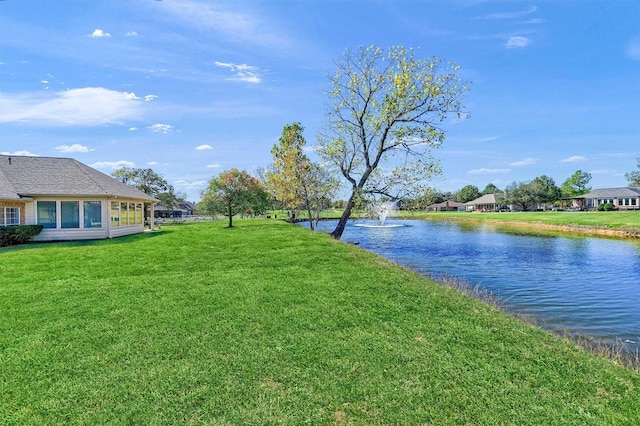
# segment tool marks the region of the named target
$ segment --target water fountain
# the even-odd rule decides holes
[[[384,202],[382,203],[377,203],[370,206],[371,215],[377,217],[377,223],[361,223],[355,224],[355,226],[375,228],[386,228],[401,227],[405,225],[395,223],[393,224],[385,224],[385,222],[390,213],[394,211],[396,207],[396,202]]]

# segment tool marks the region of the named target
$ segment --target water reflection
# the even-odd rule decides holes
[[[553,329],[560,328],[572,333],[596,337],[612,342],[617,339],[630,341],[629,349],[640,348],[640,242],[579,236],[466,222],[411,221],[402,221],[404,227],[382,229],[347,226],[342,240],[357,243],[367,249],[427,275],[435,276],[450,275],[460,277],[473,284],[478,284],[507,301],[510,310],[521,314],[534,316],[543,326]],[[332,230],[336,222],[322,223],[325,230]]]

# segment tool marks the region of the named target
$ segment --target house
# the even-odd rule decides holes
[[[499,211],[500,206],[498,202],[496,194],[486,194],[474,200],[465,203],[466,209],[468,211],[473,211],[490,212]]]
[[[33,157],[0,155],[0,226],[28,224],[41,224],[45,229],[33,240],[40,241],[77,240],[110,238],[142,232],[144,228],[145,216],[151,218],[151,228],[153,228],[153,206],[158,200],[142,192],[71,158]]]
[[[589,209],[596,209],[598,205],[610,203],[616,208],[620,210],[636,210],[640,209],[640,187],[619,187],[613,188],[596,189],[588,193],[579,196],[573,197],[573,201],[574,207]]]
[[[426,207],[428,211],[465,211],[465,204],[460,202],[452,201],[444,201],[444,202],[432,204]]]
[[[179,203],[171,208],[162,203],[157,204],[154,209],[156,218],[170,218],[181,219],[186,218],[193,215],[196,207],[195,203],[187,201]]]

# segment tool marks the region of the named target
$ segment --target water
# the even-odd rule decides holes
[[[445,275],[459,277],[473,285],[479,284],[505,302],[509,311],[533,317],[543,326],[576,335],[591,336],[609,343],[623,341],[630,350],[640,349],[640,242],[578,236],[563,236],[551,233],[520,231],[510,228],[475,223],[387,220],[386,225],[399,224],[403,227],[367,227],[357,226],[361,221],[349,222],[341,240],[348,242],[357,242],[362,247],[426,275],[435,277]],[[320,229],[330,231],[335,227],[335,220],[320,223]]]

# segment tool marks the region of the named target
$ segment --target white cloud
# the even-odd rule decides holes
[[[523,22],[523,24],[541,24],[546,22],[546,20],[541,18],[535,18]]]
[[[286,48],[292,44],[292,40],[285,36],[282,30],[284,26],[274,17],[261,15],[254,9],[237,6],[240,11],[233,10],[234,2],[228,2],[224,5],[219,2],[212,2],[192,0],[183,0],[179,2],[167,1],[159,2],[158,8],[171,14],[172,19],[181,21],[194,28],[209,31],[213,30],[221,34],[226,40],[244,45],[248,43],[255,45],[278,49]]]
[[[640,36],[633,39],[628,43],[626,53],[629,58],[635,60],[640,60]]]
[[[64,153],[77,152],[84,153],[94,151],[94,149],[91,149],[85,146],[79,144],[75,144],[69,145],[64,144],[62,145],[56,146],[55,149],[59,151]]]
[[[244,64],[239,64],[227,63],[216,61],[215,60],[214,64],[219,67],[228,69],[232,72],[235,73],[235,77],[230,78],[227,80],[240,81],[256,84],[261,82],[261,78],[258,76],[259,70],[257,67]]]
[[[146,95],[144,98],[144,100],[148,102],[148,101],[152,101],[158,97],[157,95]]]
[[[512,12],[505,12],[493,13],[476,17],[475,19],[498,20],[519,18],[537,12],[537,6],[532,6],[527,9],[522,11]]]
[[[613,175],[617,174],[617,170],[613,169],[598,169],[596,170],[591,170],[590,173],[593,174],[609,175]]]
[[[0,152],[0,154],[5,155],[25,156],[35,156],[35,157],[39,156],[39,155],[26,150],[20,150],[12,153],[8,152]]]
[[[495,169],[482,168],[478,169],[473,169],[467,172],[469,174],[493,174],[510,173],[512,169]]]
[[[111,35],[107,32],[106,32],[101,29],[97,29],[92,32],[94,33],[89,34],[89,37],[98,38],[107,37],[111,37]]]
[[[131,127],[130,126],[129,131],[136,131],[139,129],[136,127]]]
[[[160,132],[165,134],[170,132],[173,130],[173,126],[166,124],[161,123],[157,123],[147,127],[149,129],[154,132],[159,133],[161,133]]]
[[[154,165],[158,165],[159,163],[155,161],[150,161],[152,162],[148,162],[147,165],[153,166]]]
[[[214,164],[210,164],[205,167],[207,168],[219,168],[223,167],[219,164],[215,163]]]
[[[197,150],[206,150],[213,149],[210,145],[206,144],[202,144],[204,145],[200,145],[195,148]]]
[[[510,173],[512,169],[487,169],[483,168],[481,169],[477,169],[469,170],[467,173],[471,175],[487,175],[499,173]]]
[[[142,112],[140,108],[139,99],[134,93],[122,92],[107,89],[100,87],[85,87],[87,88],[72,89],[52,94],[47,93],[15,94],[0,94],[0,122],[27,122],[31,124],[46,125],[75,126],[87,126],[109,124],[120,124],[124,121],[138,118]]]
[[[132,32],[127,32],[126,35],[128,37],[133,37],[138,36],[138,33],[135,31],[130,31]]]
[[[532,157],[511,163],[508,165],[515,167],[525,166],[528,165],[534,164],[538,161],[534,158],[530,158]]]
[[[484,143],[482,142],[488,142],[499,139],[501,137],[497,136],[493,136],[491,137],[486,137],[477,139],[472,142]]]
[[[174,181],[174,186],[178,188],[191,189],[195,189],[200,188],[206,185],[208,181],[204,180],[200,180],[191,182],[189,182],[185,180],[176,180],[178,181]]]
[[[133,162],[124,160],[120,160],[118,161],[114,161],[112,162],[106,161],[96,162],[89,166],[97,169],[107,169],[116,170],[125,167],[132,168],[136,166]]]
[[[519,36],[515,36],[510,38],[509,39],[505,45],[508,48],[522,48],[527,46],[531,44],[532,43],[531,39],[525,37]]]
[[[559,161],[562,162],[567,163],[574,162],[580,162],[589,160],[586,157],[582,156],[572,156]]]

